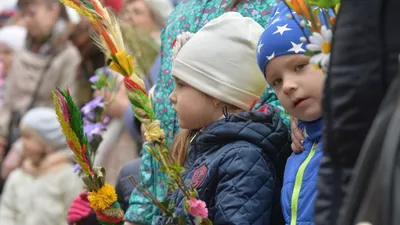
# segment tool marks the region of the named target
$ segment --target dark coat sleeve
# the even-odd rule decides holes
[[[397,11],[400,7],[400,0],[370,0],[366,1],[352,0],[342,0],[341,6],[334,32],[330,69],[326,79],[323,102],[324,132],[324,157],[321,162],[319,174],[318,193],[316,204],[316,225],[336,224],[350,178],[351,171],[354,166],[362,146],[376,115],[381,102],[397,70],[397,60],[400,49],[400,29],[395,23],[400,20],[400,15]]]
[[[217,186],[215,201],[216,212],[213,224],[217,225],[219,224],[230,225],[238,224],[242,225],[249,224],[253,224],[268,225],[270,220],[275,186],[275,174],[270,164],[256,148],[249,145],[250,146],[237,148],[230,151],[223,157],[219,171],[219,176],[220,180]]]
[[[139,182],[139,177],[140,165],[141,161],[140,158],[138,158],[128,163],[121,169],[119,177],[115,189],[118,197],[118,201],[125,213],[129,205],[129,201],[131,194],[131,193],[135,187],[134,186],[129,179],[131,175],[135,180]]]

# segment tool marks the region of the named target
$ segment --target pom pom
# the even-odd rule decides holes
[[[183,45],[187,43],[194,34],[189,32],[184,32],[182,33],[176,37],[176,38],[173,42],[173,50],[172,48],[173,55],[173,59],[175,59],[180,50],[183,46]]]

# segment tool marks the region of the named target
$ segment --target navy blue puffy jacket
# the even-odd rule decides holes
[[[183,176],[187,185],[193,183],[198,191],[199,198],[205,202],[209,211],[209,216],[214,225],[223,224],[237,224],[244,225],[248,224],[271,225],[284,224],[282,217],[279,200],[282,181],[282,173],[287,158],[291,153],[289,136],[287,128],[271,109],[267,114],[256,112],[243,112],[215,122],[210,125],[205,129],[192,141],[185,172]],[[169,198],[175,205],[175,214],[180,215],[185,215],[189,224],[193,224],[193,217],[188,215],[184,212],[183,195],[180,191],[175,191]],[[157,224],[164,224],[168,222],[165,218],[161,218]]]

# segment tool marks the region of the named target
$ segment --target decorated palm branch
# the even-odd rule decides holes
[[[295,13],[299,16],[300,20],[299,26],[304,30],[304,36],[301,41],[308,43],[306,55],[311,56],[310,62],[317,68],[322,70],[327,74],[329,63],[333,33],[332,33],[336,20],[336,15],[339,9],[341,0],[285,0],[286,4],[293,10],[289,16],[293,18]]]
[[[93,167],[93,158],[90,151],[87,136],[84,132],[82,119],[80,110],[73,101],[71,96],[68,90],[58,90],[53,93],[55,108],[62,130],[66,138],[68,146],[74,154],[75,161],[79,164],[84,174],[82,179],[89,190],[89,194],[88,199],[97,216],[98,220],[104,225],[117,224],[123,224],[124,213],[117,201],[117,196],[114,188],[110,185],[105,183],[105,178],[106,172],[104,168]]]
[[[98,0],[59,0],[64,4],[74,9],[79,13],[86,16],[92,21],[94,28],[92,35],[93,40],[100,48],[112,61],[110,65],[110,69],[124,76],[124,84],[134,113],[137,118],[144,126],[145,130],[144,135],[146,140],[151,143],[147,149],[157,162],[161,163],[161,170],[169,176],[170,180],[166,181],[169,185],[171,191],[178,189],[184,193],[186,197],[186,206],[187,212],[201,220],[202,224],[211,224],[205,207],[205,203],[197,199],[197,192],[193,186],[187,187],[182,179],[181,174],[185,169],[174,159],[169,152],[165,137],[164,131],[160,128],[160,123],[156,118],[143,81],[136,73],[133,57],[126,52],[120,27],[114,15],[109,12],[102,6]],[[82,120],[79,114],[79,110],[71,98],[67,90],[58,90],[54,95],[55,107],[65,136],[69,146],[74,153],[76,161],[80,164],[85,175],[82,179],[90,191],[88,199],[92,207],[95,211],[100,222],[104,224],[120,224],[122,221],[123,213],[118,204],[114,188],[110,185],[106,184],[104,180],[105,174],[104,168],[97,168],[93,167],[93,163],[88,154],[88,149],[87,138],[83,131],[82,124]],[[171,218],[174,224],[186,224],[184,217],[173,214],[174,206],[167,206],[167,202],[160,203],[155,200],[154,204],[158,206],[165,216]],[[136,182],[134,182],[140,192],[151,200],[155,199],[147,189]],[[203,213],[198,214],[199,210]]]

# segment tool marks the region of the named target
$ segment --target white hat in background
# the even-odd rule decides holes
[[[30,110],[23,116],[21,120],[20,125],[21,132],[28,132],[51,146],[56,150],[60,150],[67,147],[66,139],[63,133],[57,117],[56,113],[54,109],[49,107],[38,107]]]
[[[23,27],[19,26],[5,26],[0,29],[0,44],[2,44],[6,45],[15,51],[21,51],[24,47],[27,34],[27,29]]]
[[[256,59],[256,52],[258,40],[264,29],[256,22],[250,18],[244,17],[238,13],[234,12],[228,12],[206,24],[205,26],[192,36],[185,34],[181,35],[176,39],[173,51],[174,57],[172,71],[172,75],[204,93],[219,100],[245,110],[250,110],[261,96],[267,84],[263,75],[259,69]]]
[[[65,6],[68,17],[73,24],[78,24],[80,21],[80,15],[73,9],[67,6]]]
[[[170,13],[173,11],[174,7],[171,1],[172,0],[145,0],[147,4],[151,7],[152,11],[164,22],[162,23],[166,23],[167,20]]]
[[[7,10],[15,9],[17,6],[17,1],[19,0],[0,0],[0,11]]]

